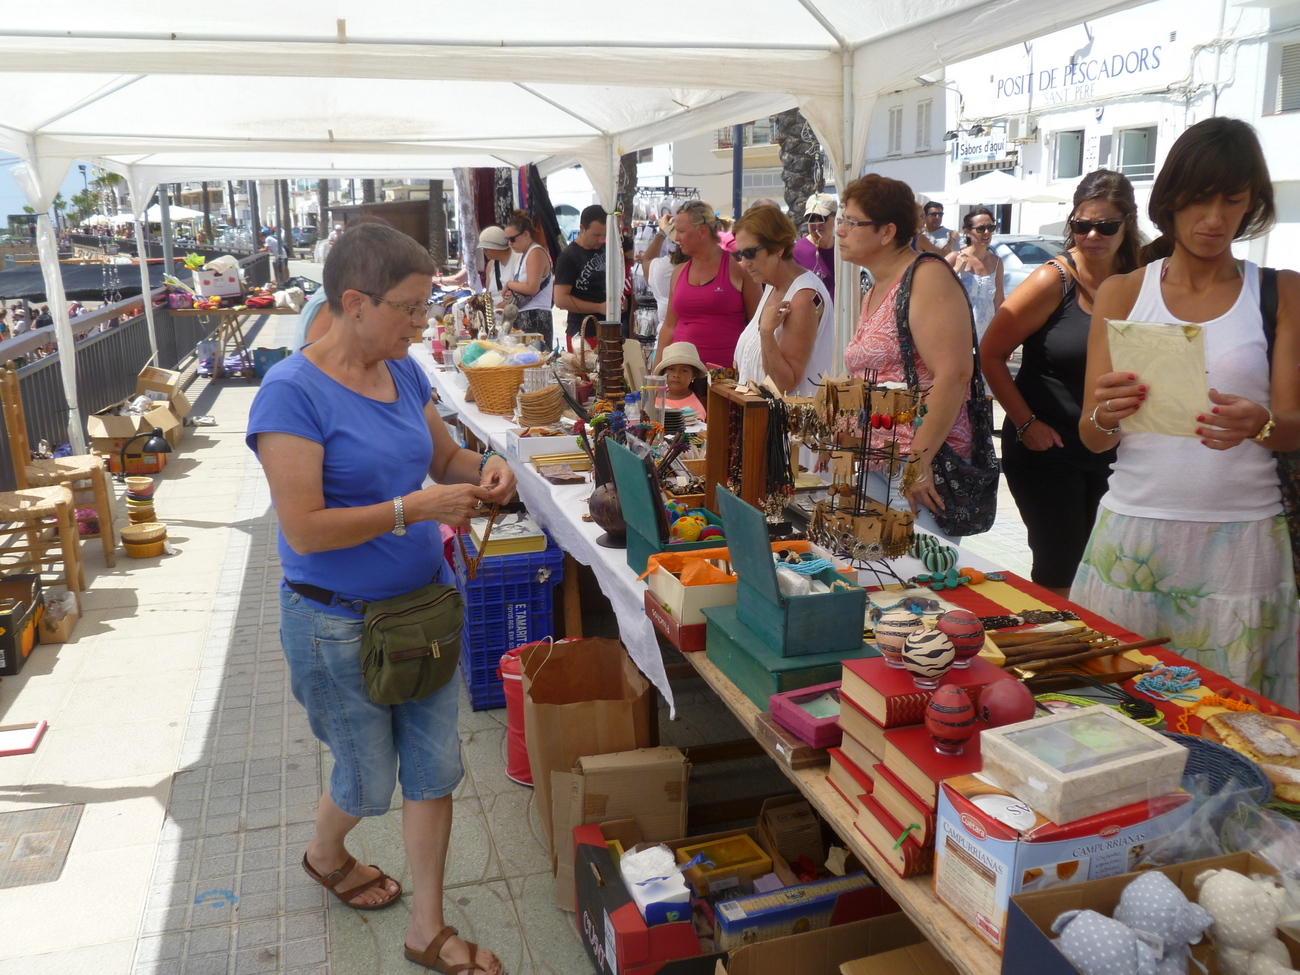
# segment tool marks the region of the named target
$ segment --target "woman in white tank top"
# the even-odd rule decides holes
[[[545,248],[534,240],[535,225],[525,211],[517,210],[505,226],[506,241],[518,257],[517,264],[510,280],[503,286],[503,299],[516,301],[518,313],[514,326],[516,331],[540,333],[543,337],[543,345],[549,350],[553,345],[552,290],[553,284],[552,264]]]
[[[1097,293],[1090,337],[1080,438],[1097,453],[1119,444],[1117,460],[1070,596],[1081,605],[1147,637],[1169,636],[1171,649],[1291,709],[1297,708],[1297,592],[1274,452],[1300,448],[1300,274],[1282,271],[1277,280],[1276,342],[1270,359],[1261,310],[1260,268],[1232,256],[1231,242],[1265,233],[1275,219],[1272,185],[1254,129],[1239,120],[1213,117],[1189,128],[1175,143],[1153,187],[1148,213],[1162,233],[1143,256],[1159,258],[1134,273],[1110,277]],[[1202,324],[1210,399],[1195,418],[1196,438],[1120,430],[1124,420],[1143,409],[1148,389],[1143,376],[1112,371],[1107,320]]]

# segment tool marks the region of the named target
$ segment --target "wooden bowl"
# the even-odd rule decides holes
[[[140,559],[156,557],[164,554],[165,540],[161,539],[150,543],[139,544],[123,541],[123,546],[129,556]]]

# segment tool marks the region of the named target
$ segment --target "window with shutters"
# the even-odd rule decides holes
[[[917,103],[916,124],[916,151],[928,151],[931,147],[931,124],[933,99],[928,99]]]
[[[1276,112],[1282,112],[1300,110],[1300,44],[1293,44],[1282,47],[1281,69],[1278,86]]]
[[[1155,174],[1155,157],[1156,127],[1144,127],[1121,130],[1118,134],[1119,139],[1118,156],[1119,160],[1118,171],[1132,180],[1152,180]]]
[[[889,129],[887,155],[901,154],[902,149],[903,121],[903,106],[889,108],[888,119]]]
[[[1060,131],[1056,134],[1055,179],[1077,179],[1083,175],[1083,162],[1084,134],[1082,130]]]

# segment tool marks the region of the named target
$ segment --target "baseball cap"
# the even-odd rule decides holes
[[[497,226],[490,226],[480,231],[478,249],[491,249],[504,250],[509,249],[509,242],[503,229]]]
[[[811,216],[816,215],[824,217],[829,217],[837,211],[837,201],[835,197],[825,193],[815,193],[808,198],[805,208],[805,216]]]

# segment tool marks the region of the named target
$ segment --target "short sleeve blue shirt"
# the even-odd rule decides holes
[[[324,446],[322,484],[326,507],[357,507],[383,503],[422,488],[432,457],[432,443],[424,411],[432,389],[419,364],[409,358],[387,362],[399,394],[393,403],[377,401],[354,392],[327,375],[303,354],[296,354],[276,364],[266,375],[251,407],[246,442],[256,453],[258,433],[282,432],[302,437]],[[277,545],[286,580],[325,588],[349,599],[380,600],[416,590],[443,574],[445,565],[438,522],[425,521],[409,525],[404,538],[387,533],[355,547],[305,554],[295,552],[280,531]],[[352,616],[340,606],[334,611]]]

